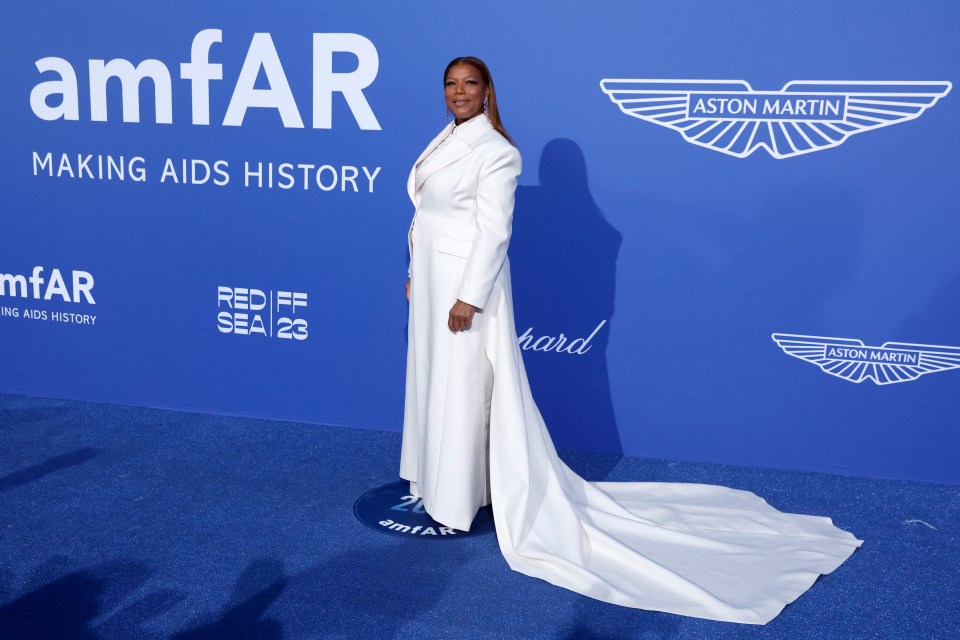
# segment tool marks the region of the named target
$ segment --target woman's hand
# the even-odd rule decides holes
[[[470,304],[457,300],[450,310],[448,318],[448,326],[451,331],[455,333],[470,329],[472,325],[472,320],[477,308]]]
[[[405,284],[405,292],[407,301],[411,300],[410,299],[410,279],[409,276]]]

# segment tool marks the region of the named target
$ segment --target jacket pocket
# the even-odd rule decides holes
[[[456,256],[465,259],[469,257],[471,251],[473,246],[473,242],[446,237],[447,236],[438,236],[437,252]]]

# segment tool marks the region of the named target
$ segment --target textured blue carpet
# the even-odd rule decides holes
[[[744,638],[957,640],[960,630],[960,487],[565,452],[564,458],[587,479],[711,482],[754,491],[782,510],[832,516],[836,524],[867,540],[861,549],[764,628],[712,622],[602,604],[508,570],[492,535],[447,542],[422,542],[383,535],[356,521],[351,509],[356,498],[369,489],[396,480],[400,434],[0,395],[0,639],[188,639],[413,638],[688,639]]]

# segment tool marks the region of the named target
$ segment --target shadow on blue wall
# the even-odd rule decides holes
[[[558,447],[618,454],[623,452],[612,405],[606,353],[616,291],[616,263],[623,235],[607,222],[589,190],[586,163],[582,149],[570,139],[553,139],[542,149],[539,165],[539,186],[518,187],[510,253],[517,329],[524,350],[523,357],[535,399]]]

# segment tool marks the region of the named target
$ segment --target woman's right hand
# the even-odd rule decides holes
[[[405,284],[405,292],[407,301],[411,300],[410,299],[410,279],[409,276]]]

